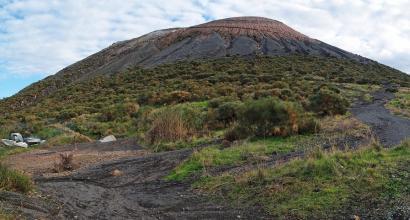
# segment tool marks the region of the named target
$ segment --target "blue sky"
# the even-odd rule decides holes
[[[148,0],[5,0],[0,0],[0,98],[9,96],[28,85],[47,76],[55,73],[66,66],[102,49],[117,41],[133,38],[157,29],[188,26],[216,19],[237,16],[261,16],[279,20],[307,35],[358,54],[368,57],[406,72],[410,74],[410,12],[410,1],[404,0],[387,1],[383,0],[210,0],[174,0],[170,1]]]

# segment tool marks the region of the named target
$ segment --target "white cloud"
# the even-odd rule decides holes
[[[255,15],[280,20],[304,34],[361,55],[368,57],[410,73],[410,14],[406,13],[410,8],[410,2],[403,0],[390,1],[378,0],[291,0],[287,1],[253,0],[194,0],[190,1],[178,0],[169,1],[151,0],[124,0],[120,1],[110,0],[16,0],[12,1],[0,0],[0,63],[6,73],[0,72],[0,78],[7,74],[26,76],[34,74],[49,75],[70,64],[104,48],[117,41],[133,38],[157,29],[192,25],[204,22],[208,19],[216,19],[234,16]]]

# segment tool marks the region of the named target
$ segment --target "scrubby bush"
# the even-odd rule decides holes
[[[250,128],[248,127],[243,126],[239,124],[235,124],[225,132],[224,137],[224,139],[232,142],[232,141],[244,139],[248,137],[252,134]]]
[[[234,126],[226,132],[225,137],[228,140],[233,140],[242,139],[250,135],[261,136],[287,136],[293,134],[308,133],[312,133],[317,131],[319,127],[313,116],[307,114],[299,104],[292,102],[282,101],[276,98],[266,98],[264,99],[247,101],[243,106],[238,117],[238,125]]]
[[[338,94],[330,90],[326,89],[320,89],[314,95],[310,97],[310,109],[317,113],[318,114],[323,116],[328,115],[338,115],[338,114],[342,115],[346,113],[348,106],[349,108],[349,103],[347,99],[344,98]]]
[[[39,131],[35,133],[35,135],[43,139],[47,139],[58,136],[59,135],[63,134],[63,132],[62,130],[51,127],[44,127]]]
[[[173,91],[168,94],[167,93],[161,102],[162,103],[170,104],[174,104],[186,102],[192,100],[192,96],[193,97],[191,93],[186,91]]]
[[[237,100],[236,99],[235,97],[227,96],[224,96],[216,98],[210,100],[208,104],[209,107],[212,108],[217,108],[224,103],[228,102],[232,102]]]
[[[320,123],[311,115],[306,114],[305,116],[300,119],[298,127],[298,133],[301,134],[315,133],[319,132],[320,129],[321,131]]]
[[[225,126],[233,122],[237,119],[241,106],[242,108],[242,103],[238,102],[228,102],[221,104],[216,110],[217,116],[216,114],[216,119],[221,122],[224,123]]]
[[[156,143],[164,141],[174,141],[185,140],[196,135],[200,135],[204,130],[204,126],[206,114],[198,109],[192,106],[186,105],[177,105],[179,106],[170,107],[151,112],[151,114],[147,116],[149,121],[151,121],[149,130],[146,133],[146,138],[149,143]]]
[[[99,118],[101,122],[106,122],[118,120],[124,120],[130,117],[135,117],[139,111],[140,107],[137,103],[127,102],[128,103],[124,103],[112,105],[106,107],[101,110],[101,113]]]
[[[174,141],[181,140],[185,139],[189,137],[190,130],[189,123],[185,122],[182,116],[181,112],[173,110],[166,110],[156,115],[152,123],[151,127],[146,134],[146,137],[149,143],[154,144],[152,143],[157,143],[163,141]]]
[[[273,98],[264,98],[266,99],[255,100],[246,102],[242,111],[239,118],[241,126],[249,126],[253,130],[257,136],[264,136],[269,135],[274,127],[284,126],[289,120],[290,115],[286,108],[287,103],[278,100]]]
[[[73,118],[77,116],[77,113],[70,109],[68,110],[64,110],[57,116],[59,120],[63,121]]]

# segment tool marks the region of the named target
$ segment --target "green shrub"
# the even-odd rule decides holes
[[[57,116],[59,120],[64,121],[68,120],[77,116],[77,113],[70,109],[68,110],[64,110]]]
[[[164,98],[158,103],[174,104],[181,103],[185,102],[190,101],[193,99],[193,95],[189,92],[185,91],[174,91],[165,95]]]
[[[216,98],[210,100],[208,106],[211,108],[217,108],[224,103],[229,102],[237,101],[236,100],[236,98],[229,96],[225,96]]]
[[[310,97],[310,109],[317,113],[318,114],[323,116],[328,115],[335,115],[339,114],[342,115],[346,113],[348,106],[349,108],[349,103],[347,99],[344,98],[338,94],[330,90],[326,89],[320,89],[316,94]]]
[[[263,98],[265,99],[247,101],[244,105],[238,116],[238,125],[234,126],[226,132],[225,137],[228,140],[236,140],[245,138],[251,135],[262,137],[269,136],[287,136],[292,134],[309,133],[317,132],[319,128],[318,124],[312,115],[307,114],[299,104],[293,102],[283,101],[276,98]]]
[[[19,172],[11,170],[4,166],[0,164],[0,190],[12,191],[24,193],[27,193],[32,190],[33,186],[31,181],[30,178],[24,175]]]
[[[310,115],[306,115],[306,116],[301,118],[299,122],[298,129],[298,133],[300,134],[304,134],[315,133],[319,132],[320,128],[320,124],[314,117]]]
[[[252,134],[250,129],[249,128],[249,127],[242,126],[238,124],[236,124],[227,130],[224,135],[224,139],[232,142],[233,141],[244,139],[248,137]]]
[[[47,139],[63,134],[63,131],[59,129],[51,127],[45,127],[39,131],[35,133],[35,135],[43,139]]]
[[[225,126],[237,120],[238,115],[241,107],[242,107],[242,103],[238,102],[227,102],[222,104],[217,108],[216,113],[217,113],[216,118],[219,121],[225,124]]]
[[[130,117],[136,117],[138,112],[140,108],[140,106],[136,103],[126,102],[128,103],[123,103],[109,106],[102,109],[99,119],[103,122],[115,121],[116,120],[123,121]]]
[[[287,106],[292,104],[284,102],[278,100],[274,98],[264,98],[266,99],[255,100],[246,102],[242,111],[239,118],[241,125],[250,127],[250,129],[254,131],[256,136],[263,136],[270,135],[274,127],[279,127],[284,125],[289,122],[289,118],[290,116],[287,110]]]

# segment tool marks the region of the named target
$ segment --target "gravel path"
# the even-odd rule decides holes
[[[385,88],[372,94],[373,98],[373,101],[369,103],[365,102],[360,102],[353,106],[351,110],[354,116],[370,126],[375,136],[380,142],[383,146],[389,147],[397,145],[403,140],[410,137],[410,120],[399,116],[393,115],[390,111],[385,108],[385,104],[390,100],[394,98],[394,94],[385,91]]]

